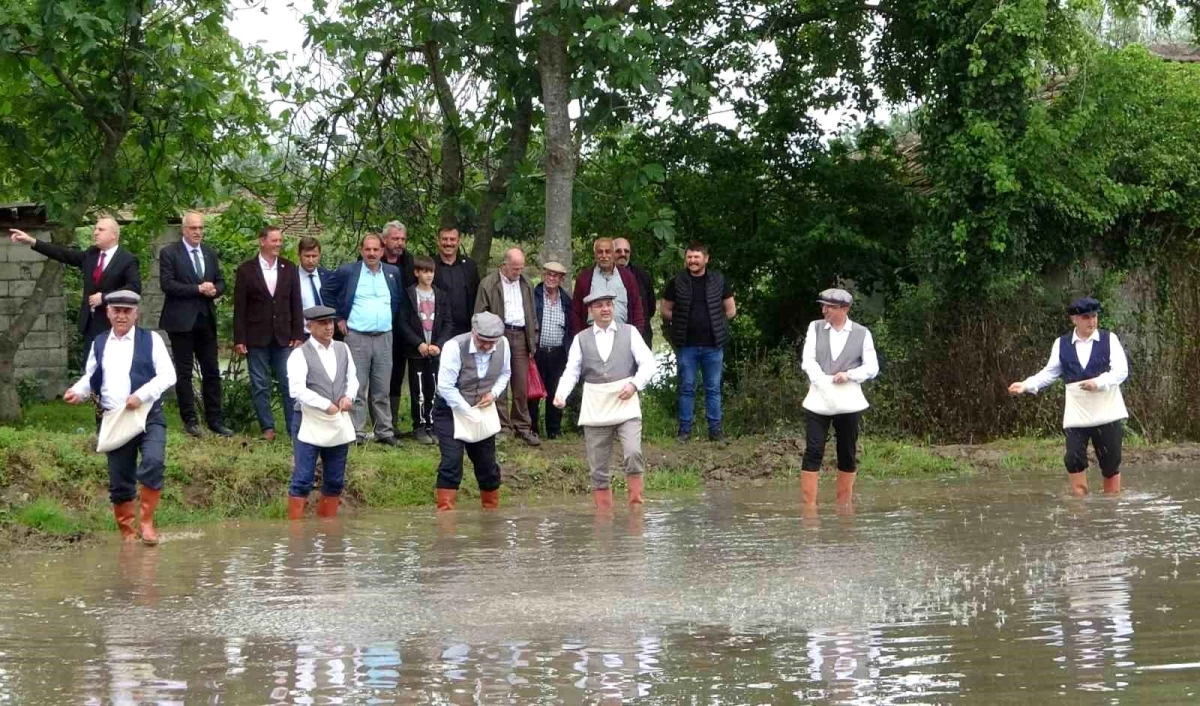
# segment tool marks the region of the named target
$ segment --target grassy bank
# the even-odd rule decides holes
[[[72,541],[115,529],[107,499],[106,457],[94,452],[90,410],[59,403],[31,408],[24,428],[0,428],[0,529],[11,539]],[[283,518],[291,468],[290,446],[281,441],[268,443],[247,437],[192,439],[176,428],[177,416],[169,414],[166,484],[158,518],[166,527],[236,518]],[[682,445],[667,435],[648,435],[644,447],[649,468],[646,486],[650,493],[695,491],[712,484],[755,483],[796,477],[804,440],[790,432],[775,435],[742,437],[722,446],[698,440]],[[954,477],[989,468],[1013,470],[1057,470],[1061,463],[1061,439],[1018,439],[979,446],[925,446],[881,439],[864,440],[860,471],[866,483],[873,477]],[[375,444],[352,449],[347,477],[346,511],[432,505],[437,449],[408,442],[397,450]],[[534,449],[510,440],[501,442],[498,453],[505,476],[505,503],[543,502],[588,492],[588,475],[580,437],[571,435]],[[476,495],[469,469],[463,485],[464,504]]]

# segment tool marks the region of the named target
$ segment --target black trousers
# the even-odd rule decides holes
[[[539,348],[534,357],[539,372],[543,380],[548,396],[545,400],[529,403],[532,430],[540,435],[539,426],[540,409],[544,402],[546,407],[545,424],[545,435],[552,438],[560,435],[563,411],[555,407],[552,403],[558,385],[567,363],[568,351],[564,345],[552,348]]]
[[[501,470],[496,461],[495,444],[495,436],[479,442],[468,444],[454,438],[454,424],[452,412],[444,401],[438,398],[433,411],[434,429],[440,447],[441,457],[437,472],[436,487],[442,489],[458,489],[463,475],[463,459],[464,451],[471,461],[480,491],[497,490],[501,484]]]
[[[1119,474],[1122,455],[1123,429],[1123,421],[1119,420],[1102,426],[1064,429],[1066,439],[1065,466],[1068,473],[1077,473],[1086,471],[1088,467],[1087,445],[1090,440],[1097,456],[1103,477],[1108,478]]]
[[[857,468],[856,448],[860,422],[861,412],[850,413],[827,416],[806,411],[806,446],[802,462],[802,471],[819,471],[823,460],[829,429],[832,424],[836,437],[837,468],[842,472],[855,472]]]
[[[107,453],[107,463],[109,475],[109,493],[112,504],[120,504],[137,498],[137,483],[153,490],[162,490],[165,468],[166,422],[159,401],[155,403],[147,418],[146,431],[119,448]]]
[[[177,382],[175,387],[180,416],[185,423],[195,423],[198,419],[195,408],[195,395],[192,383],[194,359],[200,363],[202,382],[202,397],[205,421],[208,425],[213,426],[222,424],[222,385],[218,357],[217,323],[206,314],[197,316],[196,324],[190,332],[169,332],[168,337],[171,344]]]
[[[436,389],[436,381],[439,364],[439,357],[408,359],[408,377],[410,393],[410,411],[413,423],[414,432],[421,429],[432,431],[433,427],[432,413]]]

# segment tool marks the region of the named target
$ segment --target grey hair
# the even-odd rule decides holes
[[[397,220],[387,222],[383,228],[383,233],[386,234],[393,229],[401,231],[407,234],[407,229],[404,224]]]

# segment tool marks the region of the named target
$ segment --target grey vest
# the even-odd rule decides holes
[[[343,343],[334,341],[330,344],[335,356],[336,366],[334,379],[330,378],[314,347],[307,342],[301,346],[301,351],[307,364],[306,387],[334,403],[343,396],[346,388],[348,373],[348,347]],[[299,410],[302,404],[297,400],[294,407]]]
[[[638,367],[632,352],[631,336],[634,328],[627,324],[619,324],[608,360],[602,360],[598,350],[594,327],[590,327],[584,332],[578,335],[581,349],[582,375],[584,382],[595,384],[612,382],[634,376]]]
[[[834,360],[831,355],[830,336],[830,329],[826,328],[824,320],[816,321],[816,337],[815,356],[817,362],[825,374],[832,375],[853,369],[862,365],[863,348],[867,329],[859,324],[854,323],[845,345],[838,358]]]
[[[455,337],[452,342],[459,346],[461,363],[457,383],[460,393],[469,405],[474,406],[483,395],[490,392],[502,373],[504,352],[508,344],[505,338],[498,339],[492,353],[487,371],[481,377],[477,368],[474,355],[469,351],[473,333],[468,332]]]

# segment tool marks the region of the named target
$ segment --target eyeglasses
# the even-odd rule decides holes
[[[616,249],[614,252],[617,254],[628,254],[632,251],[628,249]]]
[[[545,277],[557,277],[561,278],[565,274],[551,271],[545,271],[544,274]]]

